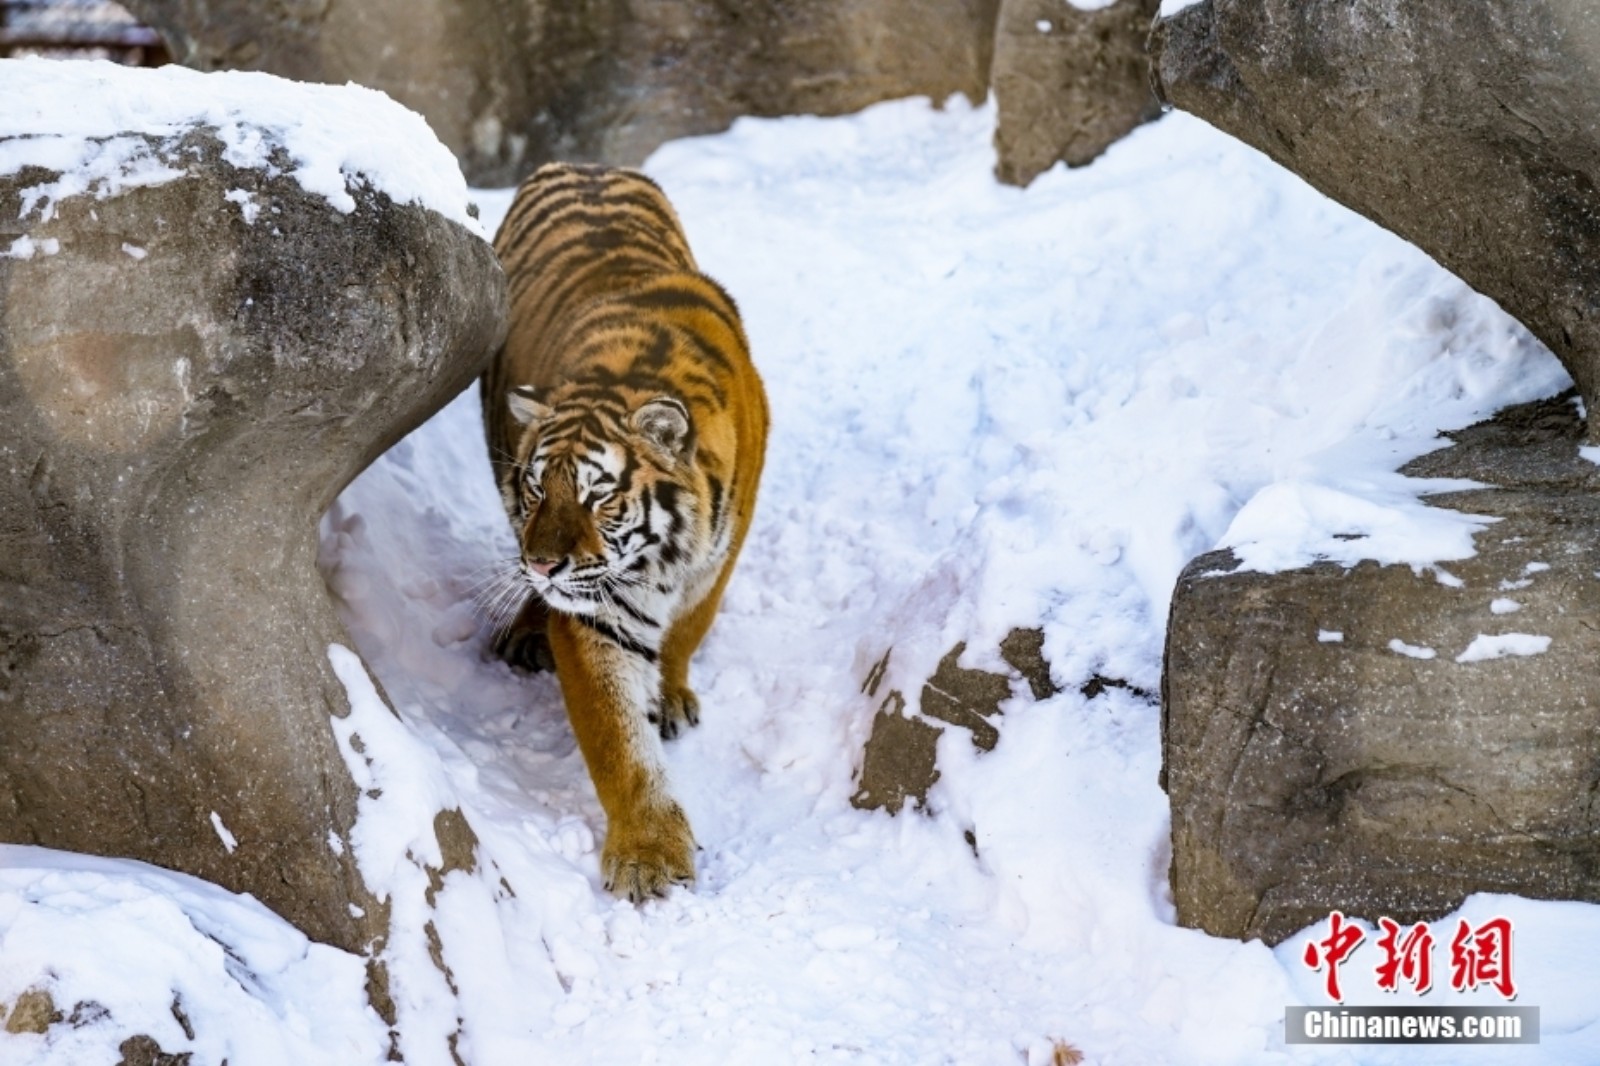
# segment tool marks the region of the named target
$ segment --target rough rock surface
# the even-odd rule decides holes
[[[305,0],[261,5],[234,0],[128,0],[128,7],[163,35],[177,60],[200,69],[260,69],[302,80],[342,83],[350,80],[382,90],[425,116],[475,184],[513,185],[540,163],[555,158],[636,164],[667,138],[724,130],[738,115],[841,114],[890,98],[924,94],[939,102],[958,91],[979,102],[986,96],[998,0],[830,0],[801,4],[770,0],[734,4],[692,0],[632,0],[611,4],[521,0],[418,0],[399,8],[382,0]]]
[[[367,897],[348,842],[357,793],[328,723],[349,705],[327,658],[330,643],[347,643],[315,565],[318,517],[356,472],[476,377],[503,327],[504,284],[487,243],[432,212],[355,189],[356,210],[345,216],[285,176],[227,165],[211,132],[199,129],[153,146],[184,177],[109,197],[70,196],[45,212],[23,193],[56,175],[30,167],[0,182],[0,840],[152,861],[254,895],[315,938],[360,951],[384,933],[385,910]],[[261,213],[253,224],[227,193],[245,190]]]
[[[1060,160],[1077,167],[1088,163],[1131,130],[1159,116],[1160,105],[1151,89],[1145,43],[1160,0],[1122,0],[1097,10],[1084,10],[1060,0],[1002,0],[996,32],[992,85],[998,110],[996,175],[1003,181],[1022,186]]]
[[[1217,935],[1278,941],[1336,909],[1374,921],[1382,915],[1404,922],[1437,918],[1477,891],[1600,902],[1600,696],[1594,669],[1600,658],[1600,467],[1578,456],[1583,427],[1570,397],[1511,408],[1492,421],[1452,434],[1456,444],[1415,461],[1405,471],[1416,476],[1473,478],[1493,487],[1432,498],[1439,505],[1500,519],[1476,537],[1477,556],[1418,574],[1405,566],[1320,564],[1279,574],[1229,572],[1235,563],[1227,551],[1201,556],[1181,576],[1171,609],[1164,676],[1163,773],[1172,808],[1172,884],[1180,922]]]
[[[1588,403],[1591,441],[1600,438],[1600,191],[1600,131],[1593,119],[1600,102],[1600,7],[1586,0],[1475,0],[1471,3],[1396,4],[1390,0],[1206,0],[1156,24],[1150,50],[1159,91],[1168,100],[1256,147],[1330,196],[1409,239],[1519,319],[1563,360]]]
[[[993,751],[1001,736],[993,720],[1003,713],[1000,704],[1013,695],[1013,679],[1023,682],[1034,700],[1047,698],[1057,691],[1042,653],[1043,631],[1016,629],[1001,642],[1000,655],[1016,674],[1004,674],[958,666],[967,644],[958,643],[943,657],[920,691],[915,714],[907,714],[907,701],[900,690],[888,690],[879,704],[864,751],[853,804],[860,809],[885,809],[897,815],[911,799],[918,809],[926,809],[928,789],[938,780],[937,741],[947,725],[967,730],[976,749]],[[892,650],[878,662],[864,682],[863,691],[869,699],[877,699]]]

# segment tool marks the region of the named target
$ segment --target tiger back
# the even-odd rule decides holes
[[[699,706],[688,680],[688,662],[709,628],[752,518],[769,425],[766,399],[736,307],[719,285],[698,271],[673,208],[650,178],[626,169],[550,163],[521,186],[494,241],[511,294],[509,335],[483,380],[484,422],[497,483],[520,549],[492,598],[509,658],[541,637],[547,641],[572,725],[609,823],[600,863],[607,888],[637,901],[693,879],[694,835],[666,777],[660,742],[699,722]]]

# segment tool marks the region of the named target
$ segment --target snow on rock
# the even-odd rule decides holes
[[[1550,648],[1552,637],[1519,633],[1507,633],[1494,635],[1479,634],[1456,659],[1458,663],[1478,662],[1510,656],[1528,656],[1542,654]]]
[[[28,260],[36,255],[56,255],[60,249],[59,240],[55,238],[44,238],[37,241],[27,235],[22,235],[13,240],[4,253],[0,253],[0,257],[22,260]]]
[[[49,220],[61,198],[90,194],[102,200],[129,188],[168,182],[184,176],[183,161],[172,149],[175,140],[194,127],[208,127],[225,144],[225,160],[236,167],[286,171],[304,188],[346,214],[355,208],[351,187],[367,185],[399,203],[418,203],[482,235],[483,227],[468,213],[469,199],[459,165],[421,118],[380,92],[362,87],[303,84],[255,72],[200,73],[175,65],[152,69],[129,68],[107,62],[66,62],[29,58],[0,62],[0,166],[0,178],[35,165],[59,174],[24,196],[25,212]]]
[[[210,817],[213,827],[228,853],[232,853],[236,850],[238,842],[234,835],[229,831],[218,813],[212,810]]]
[[[1389,641],[1386,647],[1397,654],[1412,658],[1424,660],[1430,660],[1437,657],[1437,650],[1430,647],[1411,645],[1397,638]]]
[[[170,1054],[190,1053],[197,1062],[228,1062],[238,1066],[276,1066],[288,1062],[334,1066],[380,1062],[386,1046],[383,1023],[365,1002],[362,959],[313,942],[249,896],[238,896],[203,881],[130,860],[103,859],[24,846],[0,845],[0,1012],[31,990],[43,991],[70,1024],[52,1026],[45,1034],[0,1035],[0,1060],[11,1066],[36,1066],[119,1061],[118,1045],[132,1035],[146,1034]]]
[[[1241,510],[1220,543],[1239,557],[1241,570],[1272,572],[1301,567],[1317,561],[1334,561],[1348,566],[1370,558],[1384,564],[1408,564],[1418,571],[1437,561],[1465,559],[1475,554],[1471,539],[1495,519],[1428,506],[1403,484],[1409,480],[1396,474],[1381,488],[1367,483],[1354,491],[1304,480],[1288,480],[1267,486]],[[1468,488],[1475,486],[1450,482],[1453,487]]]

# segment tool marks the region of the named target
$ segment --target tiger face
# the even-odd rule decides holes
[[[659,640],[662,604],[651,603],[682,587],[689,572],[715,562],[700,500],[707,480],[694,464],[695,440],[687,407],[672,396],[650,396],[630,408],[618,402],[540,402],[533,389],[519,388],[508,397],[514,419],[525,428],[515,475],[507,484],[507,506],[517,526],[522,573],[534,592],[555,610],[614,621],[639,647],[652,648]]]

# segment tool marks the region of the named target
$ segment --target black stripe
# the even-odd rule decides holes
[[[707,474],[707,480],[710,497],[710,525],[713,530],[717,529],[723,503],[723,496],[724,488],[720,480],[714,476]]]
[[[506,234],[520,228],[522,218],[554,197],[566,194],[577,196],[588,181],[584,176],[571,171],[559,172],[542,173],[537,172],[524,183],[516,195],[511,209],[501,224],[498,234]]]
[[[666,329],[658,327],[651,330],[652,337],[648,350],[636,357],[630,369],[630,374],[642,367],[653,373],[658,373],[666,368],[671,356],[673,347],[673,338]]]
[[[514,242],[534,230],[528,224],[528,220],[553,206],[557,207],[574,201],[572,183],[558,186],[547,186],[537,189],[525,189],[515,202],[497,231],[494,244],[497,252],[502,252]]]
[[[546,206],[527,221],[525,226],[496,243],[496,252],[504,263],[513,263],[530,246],[571,229],[581,229],[590,235],[607,234],[610,248],[630,247],[650,253],[658,260],[657,267],[665,266],[670,270],[679,270],[688,265],[683,254],[681,239],[675,231],[657,229],[633,214],[601,209],[579,197],[571,197]]]
[[[714,346],[692,329],[680,325],[679,332],[688,337],[699,354],[725,375],[733,373],[731,361],[723,351]],[[718,382],[708,382],[719,406],[727,406],[727,396],[725,388]]]
[[[653,664],[658,658],[658,652],[622,633],[605,622],[587,615],[579,614],[570,614],[569,616],[617,646],[621,650],[638,656]]]
[[[737,320],[730,316],[729,309],[723,305],[727,298],[719,290],[713,289],[722,299],[716,298],[702,290],[677,283],[670,282],[653,286],[641,292],[630,294],[626,297],[626,301],[640,307],[671,310],[697,306],[711,312],[736,336],[743,334]],[[698,280],[702,280],[702,275],[688,275]]]
[[[611,602],[622,609],[636,621],[653,629],[662,629],[661,623],[634,606],[620,594],[612,597]]]

